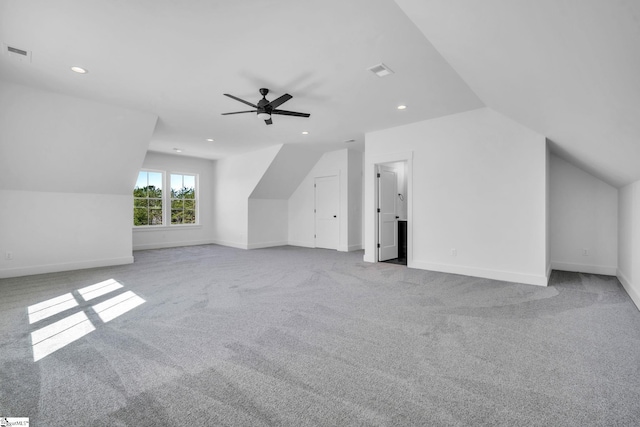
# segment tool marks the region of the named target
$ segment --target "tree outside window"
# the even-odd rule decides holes
[[[151,226],[163,224],[163,205],[162,200],[163,194],[162,190],[163,176],[163,172],[144,171],[140,171],[136,185],[133,191],[134,201],[134,219],[133,217],[134,226]]]
[[[196,176],[185,174],[171,174],[171,224],[197,224],[196,211]]]

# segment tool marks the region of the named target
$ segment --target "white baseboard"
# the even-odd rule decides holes
[[[357,244],[355,245],[350,245],[348,248],[348,250],[349,252],[354,251],[362,250],[363,248],[361,244]]]
[[[66,263],[40,265],[24,267],[19,267],[0,270],[0,278],[5,278],[26,276],[40,274],[60,272],[67,271],[101,267],[113,266],[117,265],[130,264],[134,262],[133,256],[129,256],[127,257],[113,258],[96,260],[78,261]]]
[[[610,266],[592,265],[571,263],[552,261],[552,269],[557,270],[576,272],[605,275],[616,276],[617,272],[617,266]]]
[[[214,240],[211,241],[211,243],[223,246],[231,247],[241,249],[248,249],[248,245],[245,243],[241,243],[214,239]]]
[[[296,241],[289,241],[287,244],[291,246],[305,247],[309,248],[313,248],[315,247],[313,243]]]
[[[640,310],[640,294],[632,285],[630,280],[618,269],[617,272],[617,277],[632,300],[638,309]]]
[[[165,242],[160,242],[147,244],[143,244],[133,245],[133,251],[142,250],[159,249],[168,248],[189,246],[202,245],[212,244],[215,242],[212,240],[200,240],[198,241],[187,241]]]
[[[247,249],[256,249],[272,247],[283,246],[288,245],[288,241],[277,241],[273,242],[270,242],[254,243],[247,245]]]
[[[504,271],[461,266],[454,265],[440,264],[409,260],[408,267],[433,271],[471,276],[518,283],[540,286],[547,286],[548,282],[548,277]]]

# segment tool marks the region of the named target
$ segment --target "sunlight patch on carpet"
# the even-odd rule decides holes
[[[107,322],[121,315],[142,304],[146,301],[131,291],[126,292],[94,306],[92,307],[103,322]]]
[[[90,313],[95,319],[95,315],[88,311],[87,301],[109,294],[124,287],[116,279],[110,279],[76,290],[80,296],[74,296],[72,292],[26,307],[30,325],[78,306],[77,312],[40,328],[30,333],[34,363],[73,342],[94,331],[96,327],[86,313]],[[127,291],[94,305],[90,307],[105,324],[147,301],[131,291]]]
[[[73,307],[78,306],[77,302],[71,293],[67,293],[58,297],[53,298],[28,307],[27,309],[30,325],[38,321],[54,315]]]

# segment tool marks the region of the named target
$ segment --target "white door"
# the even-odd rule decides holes
[[[396,210],[397,182],[397,176],[396,172],[393,168],[379,164],[378,169],[378,229],[379,261],[394,259],[398,257],[398,232]]]
[[[338,249],[339,235],[339,220],[338,216],[339,210],[339,194],[338,175],[322,177],[315,178],[315,246],[319,248]]]

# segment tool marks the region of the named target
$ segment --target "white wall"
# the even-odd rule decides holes
[[[0,81],[0,189],[101,194],[116,194],[129,195],[146,152],[157,118],[153,115]]]
[[[160,227],[133,227],[133,249],[136,250],[204,244],[209,244],[213,242],[213,188],[214,166],[213,161],[177,155],[171,155],[153,152],[148,152],[140,169],[149,169],[163,171],[167,174],[176,173],[198,174],[198,225],[183,225],[173,226],[167,225]]]
[[[357,213],[360,209],[357,205],[360,199],[359,185],[355,176],[350,185],[349,178],[349,149],[344,149],[326,153],[317,162],[288,200],[288,240],[290,245],[309,247],[315,247],[314,231],[315,227],[314,216],[314,181],[316,177],[335,175],[339,177],[340,199],[339,222],[339,240],[338,251],[345,251],[359,249],[361,245],[357,240],[358,232],[361,228],[359,218],[350,219],[350,210]],[[354,168],[358,169],[358,155],[356,152],[351,159]],[[357,176],[357,170],[352,173]],[[349,229],[353,229],[351,236]]]
[[[546,222],[545,233],[545,239],[546,243],[545,250],[545,263],[546,267],[545,269],[547,278],[550,278],[552,270],[551,260],[550,227],[551,220],[550,195],[550,186],[551,174],[550,170],[551,156],[549,140],[546,140],[546,162],[545,166],[546,188],[546,207],[545,218]]]
[[[618,263],[618,190],[615,188],[555,155],[551,155],[550,168],[550,239],[552,268],[559,270],[574,271],[599,274],[615,275]]]
[[[285,144],[280,149],[251,194],[248,203],[248,249],[286,245],[288,241],[288,199],[292,194],[322,154],[299,144]]]
[[[133,262],[131,242],[132,196],[116,195],[0,190],[0,254],[0,278],[11,277],[129,263]],[[5,260],[6,252],[12,252],[13,260]]]
[[[132,189],[157,119],[155,115],[148,114],[4,82],[0,82],[0,253],[0,277],[7,277],[133,262],[131,232],[132,210]],[[6,252],[12,252],[13,260],[6,260]]]
[[[300,144],[284,144],[280,149],[251,194],[250,198],[261,199],[274,199],[287,200],[313,166],[321,157],[322,153],[310,149]]]
[[[363,171],[363,153],[359,151],[348,149],[348,192],[347,196],[348,200],[348,210],[349,214],[348,221],[348,250],[350,251],[362,249],[362,205],[363,183],[362,179]]]
[[[214,222],[213,235],[214,243],[229,246],[247,249],[249,242],[248,238],[249,216],[249,197],[282,146],[278,145],[246,154],[226,158],[215,161],[213,187],[213,218]]]
[[[640,180],[624,187],[619,190],[619,206],[618,210],[619,216],[618,223],[619,227],[618,232],[618,267],[617,276],[620,281],[636,305],[640,310]]]
[[[375,261],[375,164],[408,158],[408,232],[408,267],[418,268],[540,285],[547,285],[546,236],[547,219],[546,162],[546,138],[487,108],[467,112],[366,134],[365,145],[365,261]],[[456,256],[450,251],[455,248]]]
[[[260,248],[286,245],[288,238],[288,204],[287,200],[275,199],[258,199],[250,198],[248,202],[249,215],[248,220],[248,249]]]

